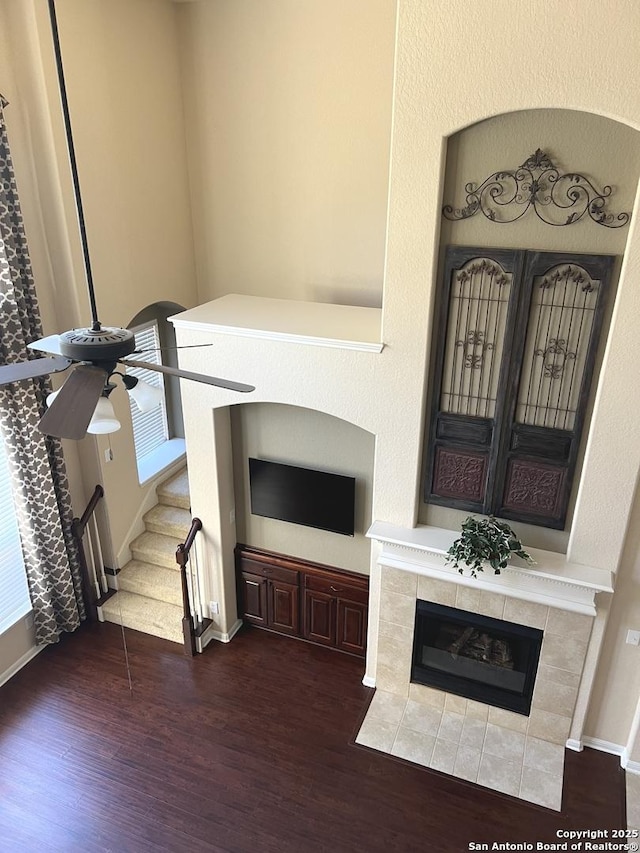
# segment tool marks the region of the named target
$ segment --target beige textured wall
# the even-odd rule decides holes
[[[174,8],[169,0],[57,0],[56,5],[72,124],[99,309],[104,323],[122,325],[150,303],[168,300],[191,306],[196,300],[186,157]]]
[[[319,412],[295,407],[263,403],[235,406],[231,409],[233,436],[235,501],[238,540],[250,545],[368,574],[370,561],[370,541],[364,536],[371,523],[371,508],[374,448],[374,436],[349,423]],[[351,537],[272,519],[252,515],[250,509],[248,457],[253,457],[356,477],[356,534]]]
[[[636,707],[640,700],[640,647],[625,643],[628,629],[640,630],[640,490],[636,496],[622,559],[618,569],[610,616],[587,720],[586,731],[590,736],[625,746],[628,740]],[[635,761],[640,760],[640,751],[636,750]]]
[[[209,0],[178,5],[199,291],[201,302],[230,292],[379,306],[382,294],[391,110],[395,15],[395,0]]]

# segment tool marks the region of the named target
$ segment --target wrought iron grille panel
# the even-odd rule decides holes
[[[571,431],[574,427],[580,396],[596,307],[600,292],[600,282],[592,279],[582,267],[572,264],[560,264],[534,279],[525,351],[517,404],[516,422]]]
[[[441,410],[448,413],[487,418],[494,418],[512,275],[496,262],[487,258],[475,258],[452,273],[441,397]]]

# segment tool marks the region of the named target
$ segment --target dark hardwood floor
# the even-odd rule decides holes
[[[362,661],[259,630],[245,630],[229,645],[214,644],[193,660],[183,656],[178,646],[127,630],[133,692],[129,691],[119,627],[107,624],[87,626],[42,653],[0,690],[0,849],[2,853],[124,851],[307,853],[467,851],[471,842],[558,842],[557,830],[624,827],[624,776],[616,757],[588,750],[567,754],[563,812],[556,813],[414,766],[352,743],[372,691],[362,686]]]

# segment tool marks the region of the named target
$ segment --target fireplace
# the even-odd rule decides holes
[[[379,543],[380,589],[374,681],[364,683],[377,688],[355,742],[432,769],[551,809],[561,809],[565,747],[576,719],[580,722],[582,709],[576,707],[594,621],[596,592],[611,593],[611,573],[567,562],[563,555],[535,550],[536,568],[510,565],[498,575],[488,572],[475,579],[460,575],[445,557],[456,532],[424,527],[407,529],[376,521],[368,534]],[[448,671],[422,665],[424,645],[445,653],[457,668],[481,662],[489,643],[494,662],[491,678],[486,677],[491,667],[482,667],[484,685],[475,672]],[[457,643],[453,651],[440,649],[429,635],[432,623],[445,623],[443,633],[462,625],[462,631],[447,644]],[[469,656],[461,654],[462,638],[469,627],[489,638],[473,641]],[[447,686],[424,682],[426,678],[449,678]],[[496,667],[496,658],[508,665]]]
[[[528,716],[530,711],[543,634],[541,630],[422,600],[417,599],[411,677],[411,681]]]

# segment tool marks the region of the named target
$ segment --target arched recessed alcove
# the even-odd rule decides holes
[[[375,435],[355,425],[319,411],[292,405],[265,402],[249,403],[230,406],[237,539],[243,544],[367,574],[370,566],[370,543],[365,534],[371,524]],[[252,457],[355,477],[355,535],[351,537],[251,514],[250,507],[248,461]]]
[[[612,186],[612,192],[606,210],[615,214],[633,209],[640,173],[640,133],[628,125],[602,115],[570,109],[530,109],[500,114],[472,124],[451,135],[447,140],[442,203],[462,208],[466,203],[465,185],[470,182],[480,184],[492,174],[504,170],[515,170],[540,148],[547,154],[561,173],[577,173],[587,176],[597,187]],[[569,226],[555,227],[542,222],[530,208],[517,222],[504,224],[494,223],[479,213],[463,221],[453,222],[441,217],[440,245],[480,245],[559,251],[602,252],[623,255],[630,228],[606,228],[598,226],[587,216]]]
[[[539,149],[547,155],[561,174],[577,173],[586,177],[601,191],[607,185],[613,189],[603,208],[614,216],[633,210],[640,176],[640,133],[630,126],[601,115],[567,109],[536,109],[501,114],[473,124],[452,135],[447,141],[441,203],[459,210],[469,204],[468,185],[480,186],[489,177],[503,171],[514,172]],[[603,324],[580,449],[565,529],[557,530],[518,523],[518,531],[530,545],[559,552],[567,550],[575,501],[579,486],[591,412],[597,389],[597,378],[605,349],[609,324],[615,301],[616,289],[630,227],[602,227],[587,214],[571,224],[551,225],[541,219],[531,205],[516,221],[504,222],[494,221],[479,210],[473,215],[452,220],[442,215],[440,222],[436,300],[443,278],[444,258],[448,247],[480,247],[524,250],[530,252],[556,252],[615,256],[615,261],[607,296]],[[457,530],[468,512],[422,502],[419,509],[418,522]],[[557,222],[565,222],[561,214]],[[527,207],[523,198],[522,211]]]
[[[168,318],[185,310],[180,304],[167,301],[160,301],[148,305],[134,316],[128,324],[128,328],[135,329],[150,323],[156,322],[160,342],[162,363],[173,368],[178,368],[178,353],[176,347],[176,338],[173,324],[168,322]],[[164,383],[170,432],[170,436],[184,438],[184,428],[179,378],[168,376],[164,376]]]

